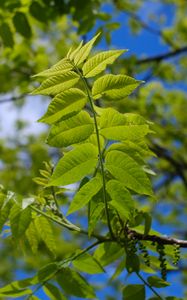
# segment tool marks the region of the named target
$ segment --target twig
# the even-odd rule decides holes
[[[128,234],[132,235],[130,236],[132,237],[139,240],[149,241],[153,242],[157,242],[158,244],[165,245],[178,245],[182,248],[187,248],[187,240],[182,240],[171,237],[165,236],[149,235],[145,235],[134,230],[130,229],[128,229]]]
[[[136,64],[143,64],[153,62],[159,62],[165,59],[170,59],[168,58],[174,57],[183,53],[187,52],[187,46],[183,46],[185,47],[182,47],[173,51],[172,51],[162,54],[150,57],[144,59],[140,59],[136,61]]]
[[[163,300],[165,299],[161,297],[149,283],[139,274],[141,273],[136,272],[136,274],[143,283],[156,295],[159,299]]]
[[[21,95],[9,98],[5,99],[0,99],[0,104],[11,102],[14,102],[23,98],[28,94],[21,94]]]

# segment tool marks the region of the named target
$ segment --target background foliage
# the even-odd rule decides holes
[[[127,100],[113,103],[113,107],[122,112],[137,112],[145,118],[154,122],[154,130],[156,134],[150,136],[149,141],[150,148],[158,155],[149,161],[151,168],[157,173],[152,179],[157,201],[147,202],[143,197],[141,203],[142,209],[150,212],[154,219],[153,228],[160,230],[162,234],[168,234],[181,238],[186,239],[186,230],[184,225],[187,213],[185,204],[187,183],[186,174],[187,163],[186,152],[186,136],[187,132],[186,115],[187,108],[186,95],[186,66],[187,38],[186,34],[187,24],[186,14],[187,6],[186,1],[119,1],[38,1],[1,1],[0,2],[0,50],[1,54],[0,75],[0,103],[2,122],[2,136],[0,142],[0,175],[1,183],[5,188],[26,197],[41,193],[41,187],[31,179],[40,176],[38,170],[43,168],[43,161],[57,161],[61,154],[61,150],[49,149],[44,143],[46,136],[45,127],[39,127],[32,128],[28,121],[31,108],[39,112],[36,119],[42,115],[48,102],[47,97],[27,96],[36,84],[36,80],[30,76],[47,68],[65,56],[71,45],[76,47],[82,38],[85,42],[94,34],[101,31],[100,40],[96,48],[114,48],[113,45],[131,50],[109,68],[113,74],[126,74],[146,82]],[[87,239],[77,236],[73,238],[69,233],[63,231],[63,239],[60,228],[51,223],[54,233],[55,242],[51,241],[46,245],[44,235],[38,247],[39,254],[33,254],[28,243],[20,239],[16,246],[5,226],[2,236],[7,238],[2,240],[0,254],[3,259],[0,271],[2,285],[18,277],[25,277],[25,272],[32,274],[46,263],[54,259],[51,252],[60,260],[83,244],[87,243]],[[185,252],[179,266],[180,272],[173,270],[169,274],[179,277],[185,300]],[[124,277],[109,282],[115,298],[124,282]],[[60,203],[65,203],[69,198],[63,192],[59,197]],[[125,32],[128,36],[135,35],[139,44],[134,44],[133,39],[126,40]],[[80,214],[76,218],[76,222],[84,225],[84,217]],[[106,289],[103,296],[110,299],[110,290]],[[107,274],[103,279],[103,284],[109,286]],[[13,113],[15,122],[11,123],[10,117]],[[47,222],[43,218],[40,222]]]

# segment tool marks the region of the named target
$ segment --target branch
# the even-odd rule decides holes
[[[21,94],[21,95],[9,98],[5,99],[0,99],[0,104],[11,102],[14,102],[23,98],[28,94]]]
[[[136,63],[140,65],[141,64],[143,64],[153,62],[159,62],[165,59],[170,59],[168,58],[174,57],[183,53],[187,52],[187,46],[185,46],[180,48],[179,48],[173,51],[172,51],[162,54],[150,57],[143,59],[138,59]]]
[[[150,234],[146,235],[142,234],[134,230],[130,229],[127,230],[127,231],[130,236],[135,239],[147,241],[157,242],[158,244],[165,245],[178,245],[182,248],[187,248],[187,240],[182,240],[171,237],[165,236],[149,235]]]
[[[185,176],[184,170],[186,167],[186,165],[184,163],[177,160],[172,157],[168,152],[168,150],[154,143],[153,142],[153,147],[150,147],[150,149],[158,155],[158,157],[164,158],[166,160],[173,166],[175,170],[177,175],[181,178],[185,186],[187,187],[187,180]]]

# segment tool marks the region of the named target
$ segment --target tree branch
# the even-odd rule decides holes
[[[143,64],[153,62],[159,62],[165,59],[170,59],[168,58],[174,57],[183,53],[187,52],[187,46],[186,46],[179,48],[173,51],[172,51],[162,54],[150,57],[143,59],[141,59],[137,60],[136,64]]]
[[[11,102],[14,102],[23,98],[28,94],[21,94],[21,95],[13,97],[12,97],[5,99],[0,99],[0,104]]]
[[[185,163],[182,162],[175,159],[168,153],[167,149],[164,148],[154,143],[153,142],[153,147],[150,147],[150,149],[158,155],[158,157],[162,158],[166,160],[174,167],[176,174],[177,175],[181,178],[185,186],[187,187],[187,180],[185,176],[184,170],[186,167]]]
[[[171,237],[166,236],[148,235],[150,234],[146,235],[142,234],[136,231],[131,229],[127,229],[127,233],[133,238],[135,239],[147,241],[156,242],[159,244],[164,245],[178,245],[182,248],[187,248],[187,240],[182,240]]]

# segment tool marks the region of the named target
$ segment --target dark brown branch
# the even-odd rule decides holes
[[[128,229],[128,233],[132,238],[140,240],[155,242],[159,244],[166,245],[178,245],[182,248],[187,248],[187,240],[182,240],[166,236],[148,235],[141,234],[134,230]]]
[[[140,65],[141,64],[149,63],[154,62],[159,62],[165,59],[170,59],[168,58],[174,57],[183,53],[187,52],[187,46],[184,46],[184,47],[162,54],[155,56],[150,57],[143,59],[138,59],[136,63]]]

